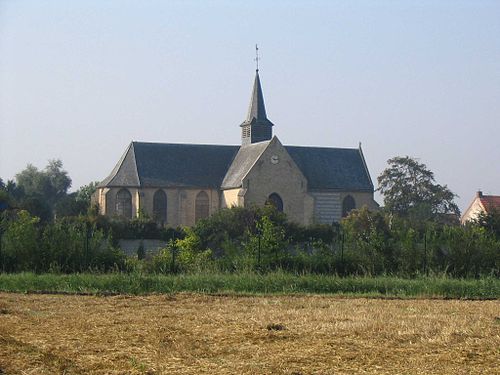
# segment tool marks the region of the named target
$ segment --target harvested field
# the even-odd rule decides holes
[[[107,297],[0,293],[0,374],[305,374],[498,374],[500,366],[500,301],[420,300],[395,300],[340,298],[324,296],[286,296],[252,297],[218,296],[191,294]]]

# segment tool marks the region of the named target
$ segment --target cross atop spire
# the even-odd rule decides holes
[[[256,65],[256,72],[260,71],[259,70],[259,57],[258,50],[258,46],[256,43],[255,47],[256,53],[256,59],[255,57]]]

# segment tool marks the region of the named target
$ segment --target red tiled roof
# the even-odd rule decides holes
[[[493,210],[497,210],[500,211],[500,196],[484,195],[480,198],[481,203],[487,212],[489,212]]]

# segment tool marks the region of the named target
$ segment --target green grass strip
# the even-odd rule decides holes
[[[500,282],[498,278],[488,277],[477,279],[455,279],[443,277],[425,277],[413,279],[407,279],[392,277],[344,277],[321,275],[297,275],[279,272],[264,274],[251,273],[245,274],[197,274],[163,275],[115,273],[105,274],[70,274],[66,275],[22,273],[14,274],[0,274],[0,290],[10,292],[80,293],[89,294],[127,294],[138,295],[156,293],[168,293],[189,292],[219,294],[321,294],[397,298],[441,298],[464,299],[500,299]]]

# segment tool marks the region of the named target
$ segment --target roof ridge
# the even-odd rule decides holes
[[[360,149],[358,148],[338,147],[318,146],[311,146],[289,145],[282,145],[285,147],[301,148],[306,149],[326,149],[345,150],[357,151]]]
[[[170,145],[191,146],[206,146],[227,147],[240,147],[240,145],[236,144],[231,145],[227,144],[215,144],[185,143],[180,143],[160,142],[139,141],[133,141],[132,143],[136,144],[145,145]]]

